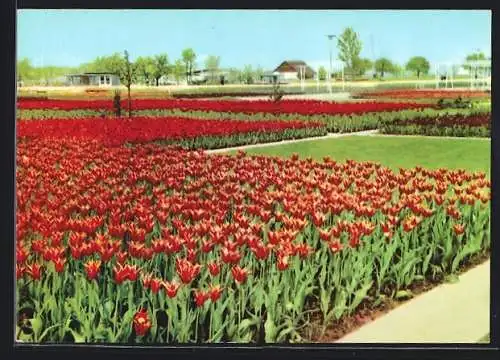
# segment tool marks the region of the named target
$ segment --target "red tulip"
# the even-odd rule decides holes
[[[137,336],[143,336],[148,332],[152,325],[150,320],[148,314],[147,310],[141,308],[134,316],[133,323],[135,332]]]
[[[181,285],[174,281],[170,282],[165,281],[161,284],[164,288],[168,297],[170,298],[174,298],[176,295],[180,286]]]
[[[464,233],[465,229],[464,225],[460,224],[454,224],[453,227],[454,231],[457,236],[460,235],[462,235]]]
[[[150,274],[143,274],[142,276],[142,280],[144,289],[149,289],[151,285],[152,277],[152,275]]]
[[[137,274],[135,271],[137,270],[137,267],[131,268],[129,264],[124,265],[120,264],[116,264],[113,268],[114,279],[117,284],[121,284],[126,280],[135,280],[134,277],[136,278]]]
[[[200,290],[195,289],[194,292],[194,296],[195,302],[197,307],[202,307],[205,303],[210,297],[210,295],[208,292],[204,292]]]
[[[25,266],[18,264],[16,264],[16,278],[19,279],[23,277],[26,271],[26,270]]]
[[[220,285],[213,285],[215,286],[211,286],[209,290],[209,296],[212,302],[216,302],[220,297],[222,293],[223,290]]]
[[[101,262],[100,260],[88,260],[84,265],[88,280],[93,281],[91,280],[97,279],[100,270]]]
[[[181,280],[184,284],[188,284],[199,274],[200,270],[200,264],[194,265],[186,259],[181,259],[177,258],[176,261],[176,269],[177,273],[181,279]]]
[[[19,245],[16,248],[16,262],[19,263],[24,263],[27,259],[29,254],[28,251],[23,246]]]
[[[153,294],[157,294],[159,291],[163,282],[162,279],[154,278],[152,278],[150,282],[150,287]]]
[[[115,254],[117,263],[122,264],[124,264],[127,259],[128,255],[129,254],[125,251],[120,251]]]
[[[284,271],[285,270],[289,267],[288,256],[279,256],[277,262],[277,267],[280,271]]]
[[[206,266],[208,266],[209,271],[212,276],[217,276],[219,274],[220,270],[220,268],[218,264],[216,263],[210,263]]]
[[[236,265],[231,270],[234,280],[239,283],[243,283],[245,282],[247,278],[248,272],[247,270]]]
[[[64,258],[58,258],[53,261],[54,263],[55,269],[57,273],[62,273],[64,270],[64,266],[66,262],[66,259]]]
[[[34,280],[40,280],[42,273],[43,266],[39,264],[35,263],[26,266],[26,273]]]
[[[341,244],[339,240],[334,240],[336,241],[332,241],[329,243],[329,247],[333,253],[336,253],[342,250],[343,249],[343,245]]]

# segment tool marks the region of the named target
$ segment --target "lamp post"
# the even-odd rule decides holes
[[[332,89],[331,83],[332,71],[332,40],[338,36],[334,35],[327,35],[329,42],[329,54],[330,68],[329,74],[330,92]]]

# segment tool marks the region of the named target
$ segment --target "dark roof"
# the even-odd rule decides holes
[[[84,72],[86,73],[74,74],[69,74],[65,76],[76,76],[93,75],[118,75],[112,72]]]
[[[312,74],[310,73],[314,74],[315,72],[314,70],[303,61],[299,60],[286,60],[288,61],[284,61],[273,71],[277,72],[276,71],[280,72],[280,68],[284,66],[288,66],[296,71],[298,71],[298,66],[306,66],[306,72]]]
[[[303,61],[299,60],[285,60],[287,61],[283,61],[286,62],[287,64],[294,65],[305,65],[307,64]]]
[[[116,73],[110,72],[85,72],[84,75],[117,75]]]

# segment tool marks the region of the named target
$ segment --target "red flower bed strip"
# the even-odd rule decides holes
[[[414,125],[447,126],[458,126],[479,127],[484,126],[490,129],[490,124],[491,118],[489,114],[484,114],[480,115],[472,115],[468,116],[458,115],[451,115],[435,118],[425,117],[405,120],[397,122],[397,124],[402,125],[408,125],[412,124]]]
[[[171,140],[195,138],[201,136],[224,136],[257,132],[278,132],[287,129],[299,129],[323,126],[321,124],[310,122],[288,121],[258,121],[216,120],[205,120],[175,117],[164,117],[160,118],[150,117],[137,117],[130,119],[122,119],[114,118],[110,119],[94,118],[68,119],[53,119],[40,121],[20,122],[17,126],[17,133],[19,137],[39,138],[59,138],[96,139],[111,144],[120,144],[126,142],[145,142],[159,140]]]
[[[267,100],[253,101],[224,101],[165,99],[161,100],[155,99],[137,99],[132,101],[133,110],[162,109],[199,110],[205,111],[251,113],[291,113],[308,115],[317,114],[347,114],[388,111],[397,111],[405,109],[411,109],[433,107],[429,104],[376,102],[344,103],[338,103],[322,101],[302,100],[288,100],[275,103]],[[86,109],[103,109],[111,110],[113,105],[112,100],[26,100],[18,99],[18,105],[19,109],[59,109],[63,110]],[[127,108],[127,102],[123,101],[122,108]]]
[[[383,91],[369,92],[365,92],[358,94],[367,97],[380,97],[403,98],[433,98],[437,99],[442,98],[456,98],[460,97],[465,98],[473,98],[486,97],[490,95],[489,93],[482,91],[466,91],[444,90],[387,90]]]

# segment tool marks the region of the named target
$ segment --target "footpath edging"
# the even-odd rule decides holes
[[[446,283],[416,297],[338,340],[337,343],[476,343],[486,334],[490,332],[490,259],[461,275],[457,283]]]
[[[210,154],[222,153],[232,151],[243,150],[255,148],[276,146],[294,143],[334,138],[338,138],[348,136],[366,136],[376,134],[379,130],[369,130],[365,131],[356,132],[348,133],[330,133],[324,136],[303,138],[302,139],[286,140],[275,142],[263,143],[248,145],[226,148],[209,150],[205,150],[205,153]]]

